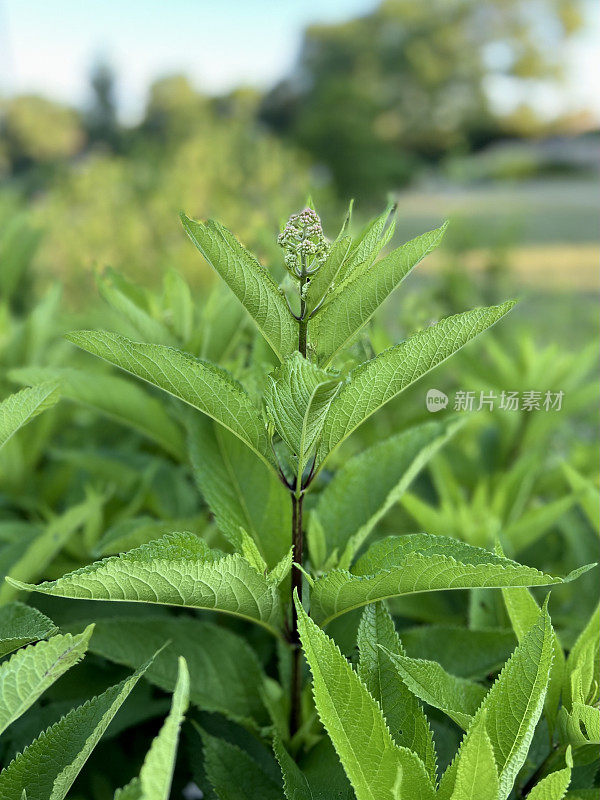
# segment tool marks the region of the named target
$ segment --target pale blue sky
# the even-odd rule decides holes
[[[208,92],[219,92],[244,83],[266,88],[288,72],[296,60],[303,30],[308,23],[342,20],[367,12],[377,4],[373,0],[129,0],[0,0],[0,92],[9,94],[32,91],[79,105],[85,103],[90,65],[102,54],[114,65],[119,77],[119,102],[123,115],[133,120],[143,107],[147,87],[153,78],[171,72],[186,72],[198,87]],[[584,106],[593,107],[600,116],[600,96],[594,85],[600,72],[600,53],[597,42],[600,25],[600,9],[591,4],[589,29],[567,48],[568,81],[560,91],[537,87],[533,98],[530,88],[527,96],[549,114]],[[495,101],[502,106],[509,106],[516,100],[513,87],[501,84],[491,87]]]

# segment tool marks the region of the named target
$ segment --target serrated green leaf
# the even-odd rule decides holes
[[[45,410],[56,404],[61,397],[56,382],[48,382],[39,385],[26,388],[5,398],[0,404],[0,449],[21,428],[32,419]]]
[[[567,658],[562,689],[562,704],[569,708],[573,701],[586,702],[594,702],[598,699],[600,687],[600,605],[598,605],[585,627],[578,637]]]
[[[28,800],[63,800],[89,756],[101,738],[113,718],[143,673],[144,667],[125,680],[73,710],[45,731],[0,773],[0,796],[5,800],[20,800],[23,790],[27,792]]]
[[[280,738],[276,736],[273,742],[273,748],[283,776],[285,796],[287,800],[355,800],[356,796],[342,768],[337,755],[330,742],[327,738],[323,738],[302,760],[300,766],[296,764],[283,745]]]
[[[182,223],[189,237],[208,262],[222,278],[251,315],[262,334],[281,361],[298,347],[298,328],[287,306],[284,294],[266,269],[260,265],[253,255],[247,251],[227,229],[215,221],[197,222],[181,214]]]
[[[384,248],[392,238],[395,230],[396,220],[392,218],[389,225],[387,224],[394,209],[394,203],[389,203],[385,210],[377,217],[368,222],[355,239],[351,242],[349,251],[340,267],[336,276],[336,285],[328,300],[334,299],[337,293],[343,290],[350,280],[367,271]],[[350,209],[336,243],[348,230],[351,217]]]
[[[9,378],[22,383],[32,384],[51,379],[59,385],[61,396],[95,409],[109,417],[134,429],[158,444],[168,452],[180,460],[185,460],[186,451],[183,435],[181,429],[166,412],[163,404],[133,383],[125,379],[110,375],[97,374],[67,367],[25,367],[9,371]]]
[[[482,716],[486,715],[486,729],[491,741],[499,777],[498,800],[506,800],[511,791],[515,779],[526,759],[536,726],[542,712],[552,661],[553,631],[545,604],[537,621],[521,641],[482,703],[471,725],[479,724]],[[440,785],[438,800],[447,800],[453,795],[458,765],[467,734],[455,760],[445,772]]]
[[[54,636],[47,641],[42,641],[20,650],[0,665],[0,734],[29,708],[45,690],[70,668],[79,662],[87,650],[94,626],[90,624],[82,634],[74,636],[70,634]]]
[[[383,648],[386,654],[409,690],[427,704],[442,711],[466,731],[469,726],[486,693],[484,686],[450,674],[443,669],[437,662],[410,658],[404,654],[391,652],[388,648]]]
[[[145,679],[169,693],[174,690],[178,673],[177,656],[185,657],[191,680],[190,701],[203,710],[222,714],[234,721],[244,724],[264,724],[268,721],[258,690],[264,680],[264,674],[255,653],[245,640],[226,628],[189,617],[146,616],[140,617],[101,618],[97,620],[94,636],[90,645],[91,652],[135,670],[168,641],[169,646],[159,653],[145,672]]]
[[[291,524],[291,504],[288,494],[274,472],[268,468],[234,436],[205,418],[196,415],[189,422],[190,454],[195,477],[201,492],[215,517],[217,526],[236,549],[240,549],[240,528],[245,529],[252,537],[269,566],[275,565],[284,555],[289,547],[289,532]]]
[[[327,304],[326,312],[317,316],[309,329],[311,342],[315,348],[320,362],[326,365],[348,344],[368,321],[377,309],[408,273],[430,252],[440,243],[446,224],[439,229],[424,234],[401,246],[385,257],[371,265],[368,270],[352,269],[353,253],[348,260],[348,277]]]
[[[287,444],[298,459],[297,474],[301,477],[308,459],[317,446],[329,408],[340,387],[339,379],[318,368],[298,352],[287,358],[279,368],[269,376],[269,382],[264,395],[265,404],[267,415],[279,435]]]
[[[492,744],[485,726],[485,714],[482,714],[471,726],[462,746],[460,756],[458,760],[456,778],[451,800],[498,800],[499,782]]]
[[[502,593],[511,624],[519,641],[525,636],[527,632],[536,622],[539,616],[540,610],[536,600],[528,589],[503,589]],[[565,659],[562,647],[555,632],[553,630],[553,660],[551,673],[545,701],[545,714],[551,734],[554,730],[559,704],[565,668]]]
[[[319,716],[329,735],[359,800],[397,800],[398,796],[421,800],[433,800],[435,792],[423,763],[415,753],[394,743],[378,704],[332,640],[310,619],[296,597],[300,639],[313,676],[313,694]]]
[[[554,585],[574,580],[591,567],[582,567],[563,578],[549,575],[540,571],[448,537],[431,536],[426,534],[412,534],[403,536],[392,536],[379,540],[358,560],[350,572],[343,570],[333,570],[317,580],[311,595],[311,614],[322,627],[339,615],[372,602],[392,597],[426,591],[481,587],[491,588]]]
[[[114,795],[114,800],[141,800],[141,785],[138,777],[136,777],[126,786],[120,789],[117,789]]]
[[[514,300],[498,306],[477,309],[450,317],[414,335],[402,343],[390,348],[351,371],[346,382],[334,400],[324,427],[319,455],[320,462],[371,415],[412,383],[443,362],[472,339],[495,323],[513,307]]]
[[[54,623],[38,610],[19,602],[14,601],[0,607],[0,658],[26,645],[49,637],[58,631]]]
[[[262,557],[255,540],[241,527],[240,532],[241,537],[240,548],[241,553],[244,557],[254,568],[258,572],[262,574],[266,574],[268,570],[266,562]]]
[[[335,241],[332,245],[326,259],[314,276],[310,280],[306,294],[307,312],[312,312],[323,299],[330,288],[334,289],[336,280],[341,273],[351,249],[352,241],[350,236],[343,236]]]
[[[169,800],[180,730],[189,701],[190,681],[185,659],[180,657],[178,661],[178,676],[172,699],[170,712],[161,729],[153,741],[141,768],[139,778],[123,790],[115,794],[115,800]]]
[[[218,739],[203,732],[202,736],[204,747],[205,766],[207,777],[215,790],[219,800],[274,800],[281,800],[281,788],[247,753],[237,746],[222,739]]]
[[[270,462],[265,426],[250,398],[241,385],[225,370],[209,362],[200,360],[185,352],[164,346],[134,342],[115,333],[96,331],[77,331],[66,336],[70,341],[85,350],[158,387],[211,417],[221,424],[248,445],[263,461]]]
[[[273,749],[281,769],[284,785],[284,792],[287,800],[315,800],[315,796],[307,778],[286,750],[280,738],[276,736],[273,742]]]
[[[574,747],[583,747],[587,745],[600,745],[600,709],[578,701],[573,701],[569,709],[563,705],[559,711],[558,722],[561,740],[568,743]]]
[[[565,796],[571,781],[571,775],[573,763],[569,747],[566,756],[567,766],[546,776],[534,786],[527,796],[527,800],[562,800]]]
[[[115,555],[153,541],[174,530],[188,530],[199,535],[207,527],[208,523],[205,516],[201,516],[171,519],[165,518],[159,520],[149,516],[144,515],[137,517],[125,517],[117,521],[107,529],[93,547],[92,553],[95,557]],[[246,452],[250,452],[241,443],[240,447]],[[143,484],[142,491],[147,491]]]
[[[473,630],[453,625],[436,625],[420,626],[402,630],[402,643],[408,655],[414,658],[438,661],[442,667],[453,674],[463,678],[479,679],[497,671],[510,656],[516,644],[516,640],[513,632],[502,628],[482,630]]]
[[[419,472],[429,460],[448,440],[458,428],[458,423],[454,421],[449,423],[429,422],[404,431],[363,451],[345,462],[320,494],[310,522],[308,537],[310,546],[313,535],[316,517],[326,537],[326,555],[331,554],[336,548],[341,556],[339,567],[347,568],[360,548],[383,516],[398,501]],[[315,566],[322,567],[322,562],[316,559]],[[311,559],[315,556],[311,547]]]
[[[424,764],[432,782],[436,782],[436,754],[432,733],[422,706],[406,683],[400,678],[397,670],[390,660],[391,655],[404,656],[404,651],[391,616],[382,603],[367,605],[362,615],[358,630],[357,641],[360,654],[358,674],[373,698],[378,702],[395,743],[416,753]]]
[[[293,546],[288,551],[269,573],[267,577],[270,582],[277,586],[280,585],[290,572],[293,564]]]
[[[276,589],[239,554],[228,555],[212,550],[193,533],[173,533],[121,555],[98,561],[59,578],[36,586],[7,579],[16,587],[45,594],[76,599],[140,602],[199,608],[223,612],[254,621],[277,635],[277,626],[281,620],[281,611]]]

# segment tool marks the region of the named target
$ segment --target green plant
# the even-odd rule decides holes
[[[192,713],[190,772],[203,791],[218,798],[310,798],[502,800],[533,786],[539,797],[561,797],[545,780],[567,786],[576,750],[586,759],[595,738],[597,688],[592,625],[587,627],[560,676],[557,667],[564,659],[544,602],[541,611],[527,587],[562,585],[588,570],[584,566],[562,578],[450,537],[417,533],[369,540],[380,520],[459,426],[454,420],[418,425],[357,453],[331,475],[332,455],[357,428],[390,400],[504,316],[514,303],[476,309],[440,321],[363,363],[356,363],[352,344],[380,306],[415,265],[440,242],[445,225],[378,257],[393,235],[389,208],[355,236],[350,235],[350,212],[337,238],[328,243],[312,206],[292,216],[279,237],[288,276],[282,286],[219,222],[182,219],[187,234],[253,319],[267,345],[254,342],[249,352],[232,354],[217,346],[230,369],[198,356],[213,340],[196,331],[197,317],[182,283],[157,304],[115,275],[102,291],[138,336],[137,342],[119,333],[85,330],[68,335],[71,342],[182,402],[151,414],[156,399],[144,390],[130,394],[91,371],[84,389],[75,372],[29,372],[24,381],[55,378],[68,398],[88,403],[132,426],[170,454],[172,471],[185,459],[186,440],[194,474],[218,530],[143,532],[140,545],[88,565],[89,551],[116,552],[88,519],[93,498],[71,510],[70,529],[87,528],[71,552],[84,566],[36,585],[11,569],[6,589],[37,592],[40,597],[142,604],[122,613],[69,612],[57,637],[50,620],[31,617],[21,639],[0,628],[0,641],[12,649],[48,635],[52,638],[19,650],[1,666],[9,686],[26,679],[19,705],[6,693],[6,717],[10,722],[86,651],[136,671],[84,705],[74,706],[0,772],[1,797],[35,800],[63,799],[114,715],[140,678],[174,694],[172,710],[136,778],[114,798],[168,798],[179,727],[188,701],[202,713]],[[495,682],[478,670],[463,677],[406,650],[385,602],[421,593],[501,588],[518,645]],[[459,729],[467,733],[438,784],[437,759],[443,749],[445,765]],[[351,665],[337,645],[353,636],[358,622],[358,651]],[[535,738],[544,708],[548,756]],[[67,648],[71,659],[48,671],[43,664]],[[112,546],[141,531],[135,526],[112,534]],[[162,606],[196,610],[201,616],[168,613]],[[140,722],[148,712],[144,703],[135,706],[134,718]],[[312,673],[312,694],[302,662],[302,650]],[[68,542],[70,528],[63,519],[58,526]],[[163,311],[177,312],[165,327]],[[488,658],[487,671],[503,662]],[[534,746],[534,769],[526,758]],[[204,612],[222,613],[217,622]],[[13,601],[12,616],[23,612]]]

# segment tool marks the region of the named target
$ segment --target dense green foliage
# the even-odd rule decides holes
[[[310,202],[281,229],[282,262],[267,269],[223,224],[181,216],[191,254],[206,261],[224,283],[199,304],[185,279],[169,270],[160,289],[140,288],[114,270],[99,278],[99,291],[111,310],[75,332],[60,315],[53,292],[37,304],[15,305],[13,287],[23,282],[29,258],[6,261],[13,278],[4,290],[0,474],[0,680],[0,795],[5,799],[166,800],[177,797],[238,798],[380,800],[588,799],[598,793],[600,731],[597,600],[598,502],[592,422],[598,388],[589,380],[593,354],[542,350],[533,345],[510,301],[454,314],[394,342],[374,316],[415,266],[441,241],[445,225],[390,250],[395,221],[390,208],[358,231],[350,214],[330,242]],[[426,420],[423,377],[436,367],[435,384],[449,390],[565,392],[563,409],[454,413],[451,407]]]

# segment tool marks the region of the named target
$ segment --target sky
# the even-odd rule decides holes
[[[0,0],[0,94],[37,93],[82,107],[89,97],[88,78],[91,67],[99,59],[107,60],[118,74],[118,101],[122,119],[133,121],[142,114],[148,85],[156,77],[175,72],[185,72],[198,88],[209,93],[220,93],[243,83],[266,89],[291,71],[297,58],[304,28],[312,22],[337,22],[368,12],[377,4],[372,0]],[[600,6],[590,2],[589,25],[568,47],[567,82],[561,90],[540,86],[527,94],[547,116],[584,107],[592,108],[600,119],[600,96],[594,84],[600,72],[600,49],[597,44],[600,27]],[[493,100],[503,111],[522,99],[513,86],[500,83],[490,87]]]

